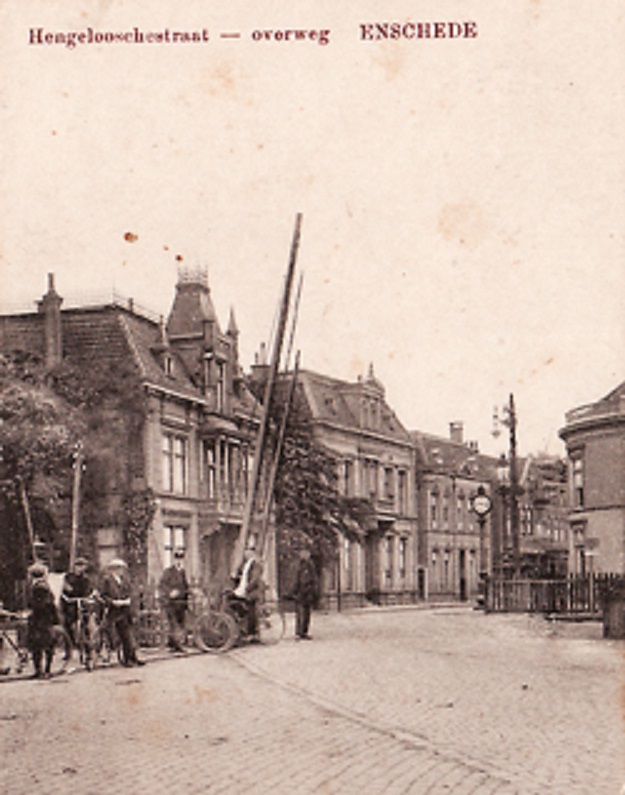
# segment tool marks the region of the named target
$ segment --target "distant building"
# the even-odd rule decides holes
[[[590,572],[625,573],[625,381],[605,397],[593,403],[573,409],[565,415],[566,424],[559,432],[566,445],[569,463],[570,505],[569,518],[571,538],[570,572],[583,574]]]
[[[350,382],[303,370],[298,375],[298,396],[312,425],[314,440],[328,450],[337,459],[338,489],[346,497],[367,500],[372,508],[371,518],[361,530],[362,542],[352,541],[343,536],[337,536],[338,558],[336,564],[326,568],[323,574],[323,600],[326,605],[363,605],[369,600],[376,603],[391,604],[417,601],[419,585],[414,467],[414,450],[410,436],[386,401],[384,385],[375,377],[372,366],[366,377]]]
[[[238,330],[232,313],[225,333],[219,325],[204,270],[180,270],[174,301],[166,322],[129,301],[117,298],[107,302],[64,308],[50,276],[49,288],[36,312],[0,316],[0,351],[27,350],[42,357],[50,369],[67,363],[89,375],[97,368],[128,375],[117,379],[122,398],[111,409],[101,405],[93,421],[105,430],[102,448],[89,450],[85,465],[84,486],[92,490],[88,504],[82,504],[80,533],[89,533],[88,542],[101,565],[112,557],[132,555],[133,531],[139,529],[133,540],[143,548],[133,551],[141,562],[141,575],[145,582],[156,582],[177,548],[185,549],[188,574],[196,583],[224,583],[230,569],[232,551],[240,529],[258,422],[257,403],[245,385],[238,361]],[[141,528],[141,511],[155,510],[148,527]],[[139,397],[132,391],[139,384]]]
[[[472,508],[472,500],[477,494],[480,487],[490,496],[495,507],[491,482],[494,474],[493,459],[480,454],[476,442],[464,443],[462,423],[455,422],[450,424],[450,438],[436,436],[418,431],[411,432],[417,453],[416,477],[419,535],[419,566],[424,574],[424,595],[431,600],[467,600],[477,595],[479,588],[479,576],[481,572],[491,572],[493,564],[493,529],[497,527],[492,511],[486,515],[482,526]]]
[[[530,578],[555,578],[567,576],[569,548],[568,515],[568,484],[566,463],[560,457],[543,455],[528,456],[519,462],[521,471],[519,481],[522,491],[519,499],[521,574]]]

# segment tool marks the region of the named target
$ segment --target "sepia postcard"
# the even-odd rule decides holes
[[[4,433],[0,447],[2,589],[9,624],[26,606],[29,566],[44,558],[58,605],[65,571],[81,558],[108,583],[108,610],[122,610],[124,577],[140,572],[142,624],[143,667],[128,670],[112,661],[87,674],[78,655],[48,682],[27,682],[7,662],[22,630],[0,629],[0,749],[8,764],[0,779],[2,792],[265,793],[617,793],[623,783],[622,646],[609,635],[618,622],[594,576],[623,576],[623,439],[580,462],[592,443],[575,431],[597,402],[617,413],[612,428],[622,428],[625,346],[625,7],[618,0],[379,1],[245,0],[4,0],[0,5],[0,76],[4,206],[0,226],[0,338],[3,421],[33,433],[12,458],[16,436]],[[336,460],[340,509],[316,488],[326,459],[313,459],[293,494],[260,507],[249,492],[264,471],[265,501],[276,476],[262,451],[265,397],[288,394],[288,377],[271,370],[279,334],[300,371],[294,400]],[[254,576],[248,553],[262,560],[273,601],[284,598],[280,643],[238,643],[257,640],[254,619],[223,619],[222,633],[237,633],[224,654],[179,652],[186,616],[165,605],[162,571],[184,567],[196,617],[236,571],[242,595]],[[574,611],[588,621],[558,621],[559,585],[512,613],[484,607],[484,580],[585,578],[589,589]],[[51,426],[73,446],[65,475],[51,459]],[[136,424],[128,377],[143,384],[142,422]],[[120,660],[131,665],[135,646],[121,617]],[[24,658],[24,673],[45,675],[45,650]],[[282,547],[271,529],[276,516],[293,530]],[[614,494],[592,485],[592,465]],[[43,410],[51,371],[56,398]],[[529,495],[544,481],[550,484],[530,506]],[[162,632],[160,652],[143,641]],[[549,488],[552,511],[540,520]],[[21,386],[5,386],[19,368]]]

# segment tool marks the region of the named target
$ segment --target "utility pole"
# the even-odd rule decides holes
[[[495,427],[492,434],[496,437],[500,435],[499,424],[506,426],[509,430],[509,448],[507,460],[502,454],[502,471],[498,472],[501,483],[499,491],[503,499],[503,513],[502,518],[504,530],[506,523],[506,507],[508,508],[511,548],[512,575],[517,578],[520,574],[521,566],[519,497],[522,491],[519,485],[519,480],[517,456],[517,427],[518,421],[514,398],[511,392],[507,406],[503,410],[503,415],[500,419],[496,408],[494,415]]]
[[[517,418],[514,399],[512,392],[509,397],[508,414],[507,422],[509,429],[510,440],[509,461],[510,496],[510,523],[513,559],[513,574],[516,578],[520,573],[521,558],[520,551],[520,538],[519,483],[517,459],[517,440],[516,436],[517,426]]]
[[[75,452],[73,468],[74,469],[72,495],[71,529],[69,562],[70,568],[73,567],[76,555],[79,527],[80,505],[80,490],[81,480],[84,458],[82,443],[79,442]]]

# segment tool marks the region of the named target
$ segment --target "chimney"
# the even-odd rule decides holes
[[[255,354],[255,359],[251,369],[252,382],[264,390],[267,382],[269,371],[269,365],[267,362],[267,351],[265,343],[261,341],[259,352]]]
[[[455,443],[463,444],[463,422],[459,421],[455,421],[449,423],[450,435],[450,440]]]
[[[54,274],[48,273],[48,291],[38,303],[38,312],[43,315],[44,323],[45,363],[48,369],[60,363],[62,359],[62,344],[61,313],[60,308],[63,300],[56,292],[54,284]]]

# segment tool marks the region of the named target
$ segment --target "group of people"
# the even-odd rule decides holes
[[[259,610],[264,598],[263,566],[256,554],[254,544],[250,543],[245,548],[243,561],[232,577],[232,587],[229,598],[230,608],[241,618],[248,642],[259,643]],[[169,631],[168,646],[174,651],[183,651],[182,644],[190,590],[184,568],[184,552],[178,549],[174,554],[174,563],[164,571],[159,584],[160,598],[168,620]],[[292,590],[289,595],[295,602],[296,610],[295,639],[310,640],[309,628],[312,608],[318,598],[318,578],[309,548],[304,548],[300,552]]]
[[[48,570],[42,562],[35,562],[28,570],[28,645],[32,658],[35,678],[50,677],[55,645],[55,628],[60,622],[75,647],[77,643],[76,630],[79,615],[79,600],[96,598],[102,607],[102,618],[117,636],[121,645],[124,664],[129,666],[146,664],[137,654],[137,643],[134,636],[131,606],[131,584],[126,563],[118,558],[111,560],[106,567],[97,592],[89,572],[90,564],[86,558],[80,557],[75,560],[71,570],[64,575],[59,602],[60,616],[54,594],[48,580]],[[183,645],[187,611],[189,607],[190,589],[184,566],[184,551],[178,548],[174,553],[173,563],[165,569],[159,583],[160,600],[168,622],[168,646],[172,651],[183,652]],[[265,587],[262,576],[262,564],[257,558],[253,546],[249,545],[245,550],[243,562],[234,576],[232,597],[244,611],[248,639],[252,642],[259,641],[259,608],[264,596]],[[302,549],[291,594],[296,606],[295,635],[297,639],[308,640],[311,610],[318,597],[318,577],[308,549]]]
[[[48,570],[44,563],[37,561],[28,569],[27,587],[29,614],[27,632],[27,644],[32,657],[35,678],[48,678],[50,674],[55,650],[56,628],[59,624],[63,626],[72,644],[77,645],[76,629],[79,613],[79,599],[97,598],[102,610],[102,618],[119,639],[121,645],[124,664],[129,666],[145,664],[137,655],[137,645],[133,634],[131,606],[131,584],[126,563],[120,559],[113,559],[107,565],[97,592],[89,572],[89,560],[80,556],[75,561],[70,571],[64,575],[58,605],[48,577]]]

